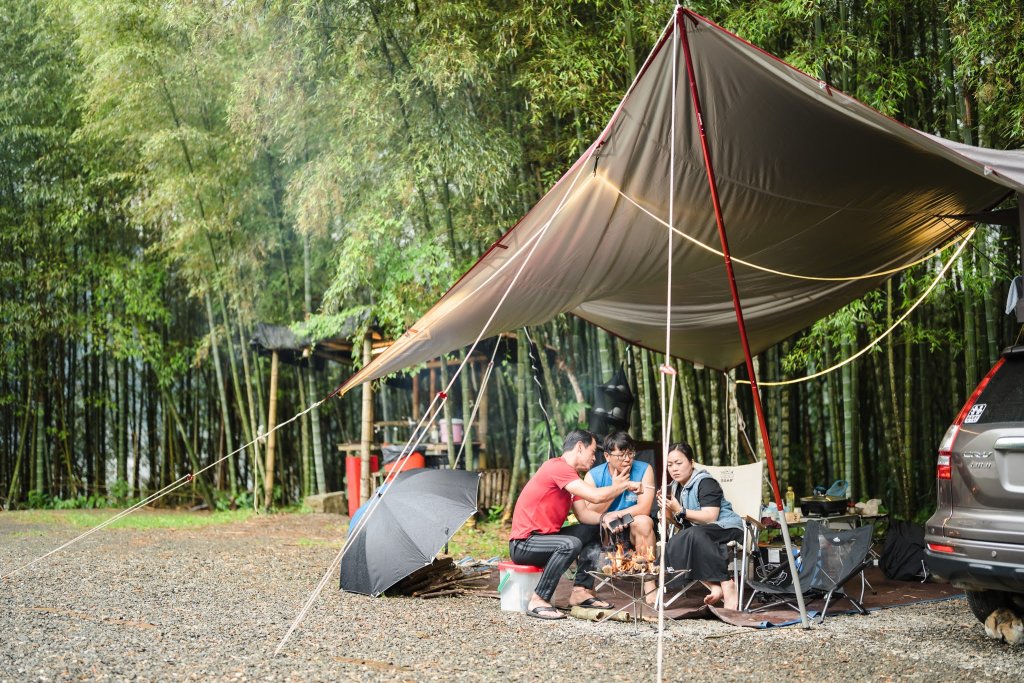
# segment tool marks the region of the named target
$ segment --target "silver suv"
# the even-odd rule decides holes
[[[926,523],[927,563],[934,575],[964,589],[971,609],[982,623],[997,608],[1009,608],[1024,617],[1024,344],[1005,349],[1000,359],[979,384],[939,444],[937,467],[937,510]]]

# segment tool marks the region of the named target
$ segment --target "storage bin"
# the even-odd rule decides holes
[[[498,563],[499,581],[500,607],[502,611],[516,611],[525,613],[529,603],[543,572],[543,568],[533,566],[516,564],[509,561]]]

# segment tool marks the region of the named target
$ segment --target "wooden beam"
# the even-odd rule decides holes
[[[279,368],[279,357],[278,350],[272,351],[268,421],[268,430],[266,460],[264,483],[264,509],[270,509],[273,504],[273,494],[275,467],[276,428],[277,395]]]
[[[365,503],[369,498],[371,489],[370,485],[371,477],[370,467],[371,459],[371,452],[374,436],[373,428],[374,416],[374,410],[372,386],[372,382],[365,382],[363,386],[362,408],[361,443],[360,454],[361,458],[360,487],[360,504]],[[372,341],[369,335],[363,341],[363,363],[364,367],[372,361]]]

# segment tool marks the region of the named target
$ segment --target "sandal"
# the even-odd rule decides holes
[[[614,605],[606,601],[596,597],[591,597],[576,605],[580,607],[596,609],[610,609],[614,608]]]
[[[527,610],[526,615],[528,616],[545,620],[551,620],[566,619],[565,615],[560,612],[554,607],[547,605],[543,605]]]

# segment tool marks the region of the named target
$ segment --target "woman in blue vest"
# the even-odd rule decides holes
[[[672,481],[667,501],[659,499],[661,509],[668,512],[669,518],[679,529],[668,541],[665,551],[665,565],[676,570],[690,569],[688,578],[702,581],[711,593],[704,600],[705,604],[712,605],[724,600],[723,607],[737,610],[737,587],[728,570],[728,557],[727,544],[731,541],[743,541],[742,520],[725,498],[721,486],[707,471],[694,469],[693,451],[689,443],[670,444],[666,467]]]

